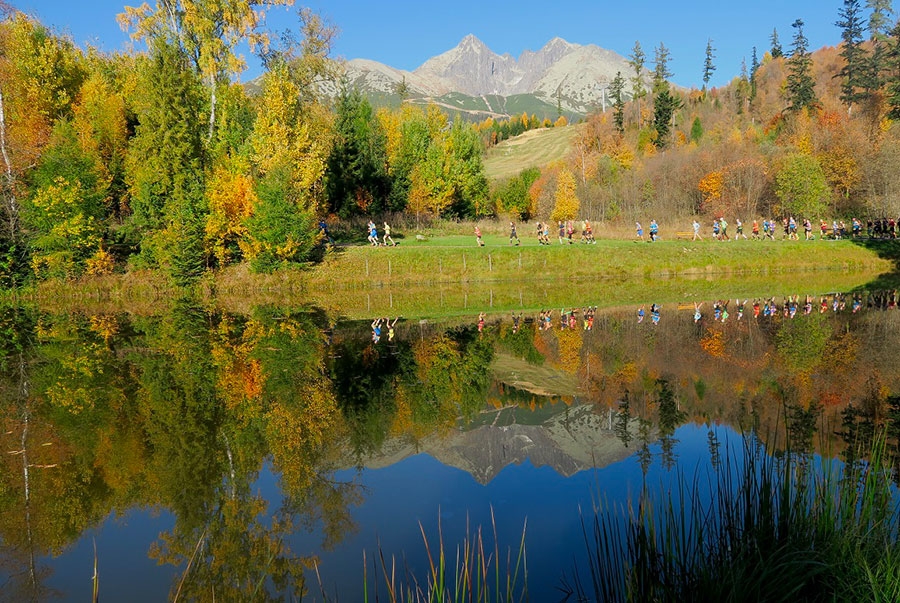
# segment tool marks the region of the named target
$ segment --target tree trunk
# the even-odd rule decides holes
[[[15,198],[14,187],[14,177],[7,149],[5,116],[2,89],[0,89],[0,151],[4,164],[4,175],[5,181],[3,186],[4,200],[6,204],[7,214],[9,225],[10,236],[13,240],[17,239],[19,227],[18,223],[19,215],[19,208]]]

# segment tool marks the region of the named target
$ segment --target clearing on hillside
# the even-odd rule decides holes
[[[501,179],[516,175],[523,170],[530,167],[541,167],[556,160],[563,159],[570,150],[581,125],[571,125],[563,127],[545,128],[531,130],[521,135],[502,142],[487,151],[484,163],[486,174],[489,180]]]

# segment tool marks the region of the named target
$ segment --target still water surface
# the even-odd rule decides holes
[[[595,500],[624,504],[645,486],[667,492],[680,474],[707,474],[724,454],[741,455],[743,431],[777,442],[786,416],[797,447],[831,456],[840,455],[842,411],[872,398],[873,392],[898,393],[900,322],[895,291],[861,291],[837,295],[773,299],[774,313],[738,299],[716,309],[714,300],[655,308],[638,306],[587,313],[581,308],[567,321],[555,307],[547,324],[536,311],[431,321],[400,319],[392,329],[366,321],[343,321],[322,311],[257,308],[247,314],[230,314],[182,302],[164,316],[49,314],[14,307],[2,310],[2,472],[0,476],[0,598],[11,600],[89,600],[96,552],[100,597],[109,600],[156,601],[174,597],[199,600],[257,600],[272,597],[356,601],[384,590],[380,557],[422,580],[428,574],[423,532],[434,550],[441,531],[447,555],[480,527],[490,549],[495,528],[501,553],[515,556],[524,529],[530,600],[559,600],[586,557],[580,512],[590,515]]]

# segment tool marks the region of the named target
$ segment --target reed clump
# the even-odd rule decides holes
[[[746,438],[740,459],[732,454],[708,476],[680,476],[673,491],[644,489],[633,503],[615,507],[597,503],[583,522],[587,559],[566,583],[566,588],[577,601],[782,601],[794,603],[808,601],[900,601],[900,553],[897,497],[890,467],[884,462],[886,449],[883,439],[868,456],[868,461],[842,465],[836,462],[818,463],[812,455],[789,452],[770,454],[753,436]]]

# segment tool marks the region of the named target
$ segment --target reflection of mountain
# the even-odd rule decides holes
[[[629,456],[633,449],[625,448],[612,431],[609,415],[596,415],[594,405],[570,406],[556,404],[559,411],[539,425],[528,425],[515,422],[515,414],[523,410],[510,408],[485,413],[482,425],[472,429],[455,431],[444,435],[432,435],[416,444],[396,438],[386,442],[379,453],[362,460],[362,464],[370,468],[387,467],[417,453],[427,453],[446,465],[459,468],[469,473],[480,483],[487,484],[505,467],[512,464],[521,464],[527,459],[535,466],[549,466],[561,475],[568,476],[586,469],[605,466]]]

